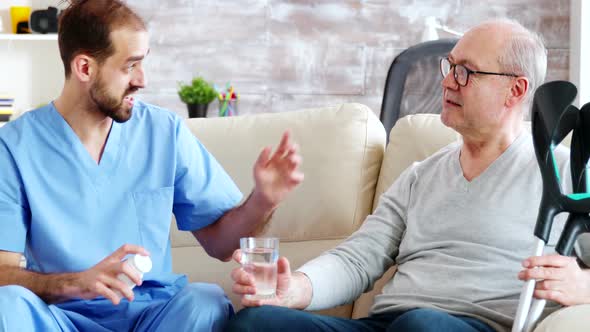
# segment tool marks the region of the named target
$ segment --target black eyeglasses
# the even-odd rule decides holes
[[[493,75],[514,77],[518,77],[519,75],[508,73],[498,73],[481,71],[477,71],[471,70],[462,65],[458,64],[452,64],[448,58],[440,58],[440,71],[444,79],[452,69],[453,71],[453,76],[457,84],[464,87],[468,84],[469,76],[471,74],[476,74]]]

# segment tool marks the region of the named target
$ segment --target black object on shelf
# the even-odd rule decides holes
[[[48,33],[58,33],[58,9],[55,7],[48,7],[48,10],[37,10],[32,12],[30,18],[30,27],[33,32],[45,34]]]

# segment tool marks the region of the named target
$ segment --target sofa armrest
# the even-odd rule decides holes
[[[575,332],[590,331],[590,304],[586,305],[580,305],[563,308],[553,313],[543,320],[533,332]]]

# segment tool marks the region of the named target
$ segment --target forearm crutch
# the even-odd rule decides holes
[[[545,246],[549,239],[554,218],[559,212],[565,212],[569,214],[556,248],[557,253],[567,256],[571,255],[576,238],[581,233],[590,231],[590,195],[587,191],[587,182],[586,169],[590,153],[590,137],[584,127],[590,128],[590,104],[586,104],[581,110],[571,105],[577,93],[575,86],[567,81],[555,81],[541,85],[535,93],[532,112],[532,129],[534,146],[543,181],[543,191],[534,233],[535,239],[534,256],[541,256]],[[536,284],[536,280],[528,280],[523,286],[512,332],[531,332],[545,307],[545,300],[533,299],[533,294]],[[573,194],[562,194],[559,170],[552,150],[573,130],[572,143],[570,149],[570,166],[573,188]]]

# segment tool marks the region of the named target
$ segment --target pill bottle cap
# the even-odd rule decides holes
[[[130,258],[131,262],[141,273],[145,273],[149,272],[152,268],[152,262],[149,256],[145,256],[137,254]]]

